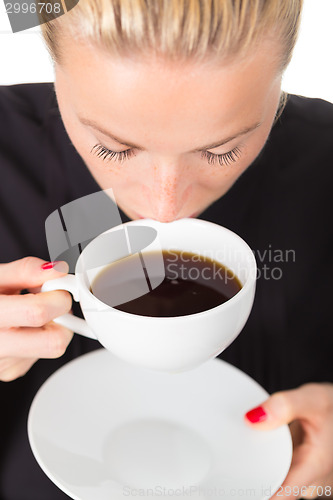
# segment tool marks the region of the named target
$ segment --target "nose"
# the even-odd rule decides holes
[[[151,208],[153,217],[161,222],[170,222],[180,217],[184,205],[185,205],[189,190],[189,180],[186,175],[186,172],[178,165],[167,163],[169,164],[158,165],[153,168],[153,174],[150,197]]]

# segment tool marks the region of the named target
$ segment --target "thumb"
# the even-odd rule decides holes
[[[266,430],[274,429],[282,425],[291,423],[293,420],[302,418],[308,419],[315,410],[314,400],[317,395],[316,384],[306,384],[298,388],[290,390],[277,392],[272,395],[258,407],[252,409],[245,414],[245,422],[259,429]]]

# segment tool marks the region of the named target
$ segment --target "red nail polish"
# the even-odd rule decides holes
[[[267,413],[265,411],[262,406],[260,406],[253,409],[246,413],[245,417],[252,423],[256,423],[264,421],[267,417]]]
[[[44,270],[48,270],[54,268],[55,266],[59,261],[53,261],[45,263],[40,267]]]

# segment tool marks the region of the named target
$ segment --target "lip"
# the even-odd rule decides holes
[[[195,212],[190,215],[188,215],[180,218],[194,218],[200,214],[200,211],[196,211],[198,212]],[[135,217],[138,219],[143,219],[148,217],[144,217],[136,212],[134,212]]]

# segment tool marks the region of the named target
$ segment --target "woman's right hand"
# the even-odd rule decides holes
[[[61,277],[68,272],[68,265],[64,262],[57,263],[54,268],[46,269],[41,268],[45,261],[34,257],[27,257],[10,263],[0,264],[0,381],[11,381],[25,374],[39,358],[57,358],[63,355],[73,336],[73,332],[64,327],[52,322],[53,319],[70,311],[72,302],[71,295],[65,291],[39,292],[44,281]],[[21,290],[27,290],[31,293],[20,294]]]

